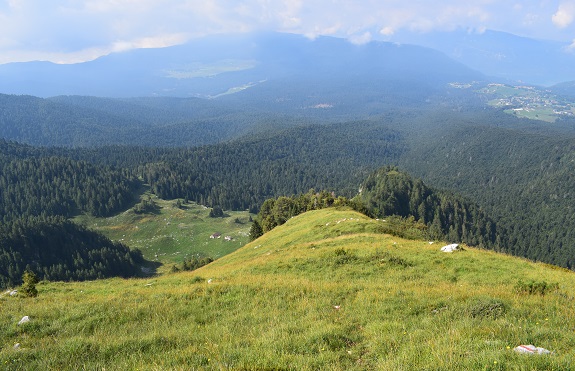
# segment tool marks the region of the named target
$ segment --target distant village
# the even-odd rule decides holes
[[[531,86],[521,85],[516,86],[498,83],[492,83],[477,91],[494,97],[489,102],[490,106],[506,108],[516,113],[544,113],[548,115],[559,116],[575,116],[575,102],[558,97],[550,91]],[[479,82],[467,83],[456,83],[450,83],[451,87],[459,89],[466,89],[478,86]]]
[[[496,94],[500,93],[500,89],[512,89],[516,91],[518,95],[509,95],[498,98],[490,104],[501,107],[508,107],[515,111],[532,111],[544,109],[551,110],[556,115],[574,116],[575,104],[558,98],[550,92],[545,90],[541,90],[531,86],[511,86],[503,84],[497,84],[493,83],[488,85],[486,93]]]

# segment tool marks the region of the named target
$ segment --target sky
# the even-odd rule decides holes
[[[424,33],[435,31],[451,31],[456,29],[479,33],[489,29],[533,38],[566,42],[575,53],[575,0],[377,0],[47,0],[0,0],[0,63],[39,60],[51,61],[57,63],[76,63],[94,59],[110,53],[138,48],[162,47],[180,44],[205,35],[260,31],[275,31],[302,34],[312,38],[323,35],[347,38],[354,43],[364,43],[374,40],[393,41],[394,35],[407,32]]]

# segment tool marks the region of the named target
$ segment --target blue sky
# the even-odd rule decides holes
[[[472,32],[480,32],[489,29],[540,39],[559,40],[572,45],[572,49],[575,53],[575,0],[554,1],[540,0],[316,0],[71,0],[0,0],[0,63],[19,61],[47,60],[59,63],[74,63],[93,59],[112,52],[145,47],[163,47],[182,43],[190,39],[216,33],[231,33],[267,30],[303,34],[311,38],[321,35],[344,37],[355,43],[363,43],[373,40],[392,40],[397,33],[412,32],[421,33],[462,29]]]

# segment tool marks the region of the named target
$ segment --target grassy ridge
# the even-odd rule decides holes
[[[300,215],[240,249],[196,271],[162,275],[151,279],[116,279],[78,283],[48,283],[39,285],[39,297],[32,299],[15,298],[5,295],[0,298],[0,363],[6,369],[104,369],[108,370],[205,369],[389,369],[397,370],[440,369],[569,369],[575,361],[575,308],[575,276],[572,272],[492,252],[470,249],[452,254],[440,253],[441,244],[407,240],[379,233],[381,223],[349,210],[324,209]],[[532,344],[552,350],[553,355],[531,356],[517,354],[511,349],[520,344]],[[544,295],[526,293],[529,280],[549,283]],[[19,327],[17,323],[23,315],[29,315],[32,321]]]

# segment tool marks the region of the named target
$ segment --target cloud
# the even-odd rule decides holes
[[[351,35],[349,38],[350,42],[357,45],[362,45],[368,43],[372,40],[372,34],[369,32],[365,32],[365,33],[357,35]]]
[[[396,31],[392,28],[394,27],[387,26],[385,27],[384,27],[379,31],[381,35],[388,36],[392,36],[395,32]]]
[[[572,24],[575,17],[575,2],[565,2],[560,4],[558,9],[556,13],[552,17],[552,21],[557,27],[561,28],[565,28]]]
[[[111,47],[110,52],[114,52],[123,51],[140,48],[161,48],[181,44],[188,40],[188,35],[184,34],[171,34],[169,35],[164,35],[152,37],[146,37],[129,41],[119,41],[112,44]]]

